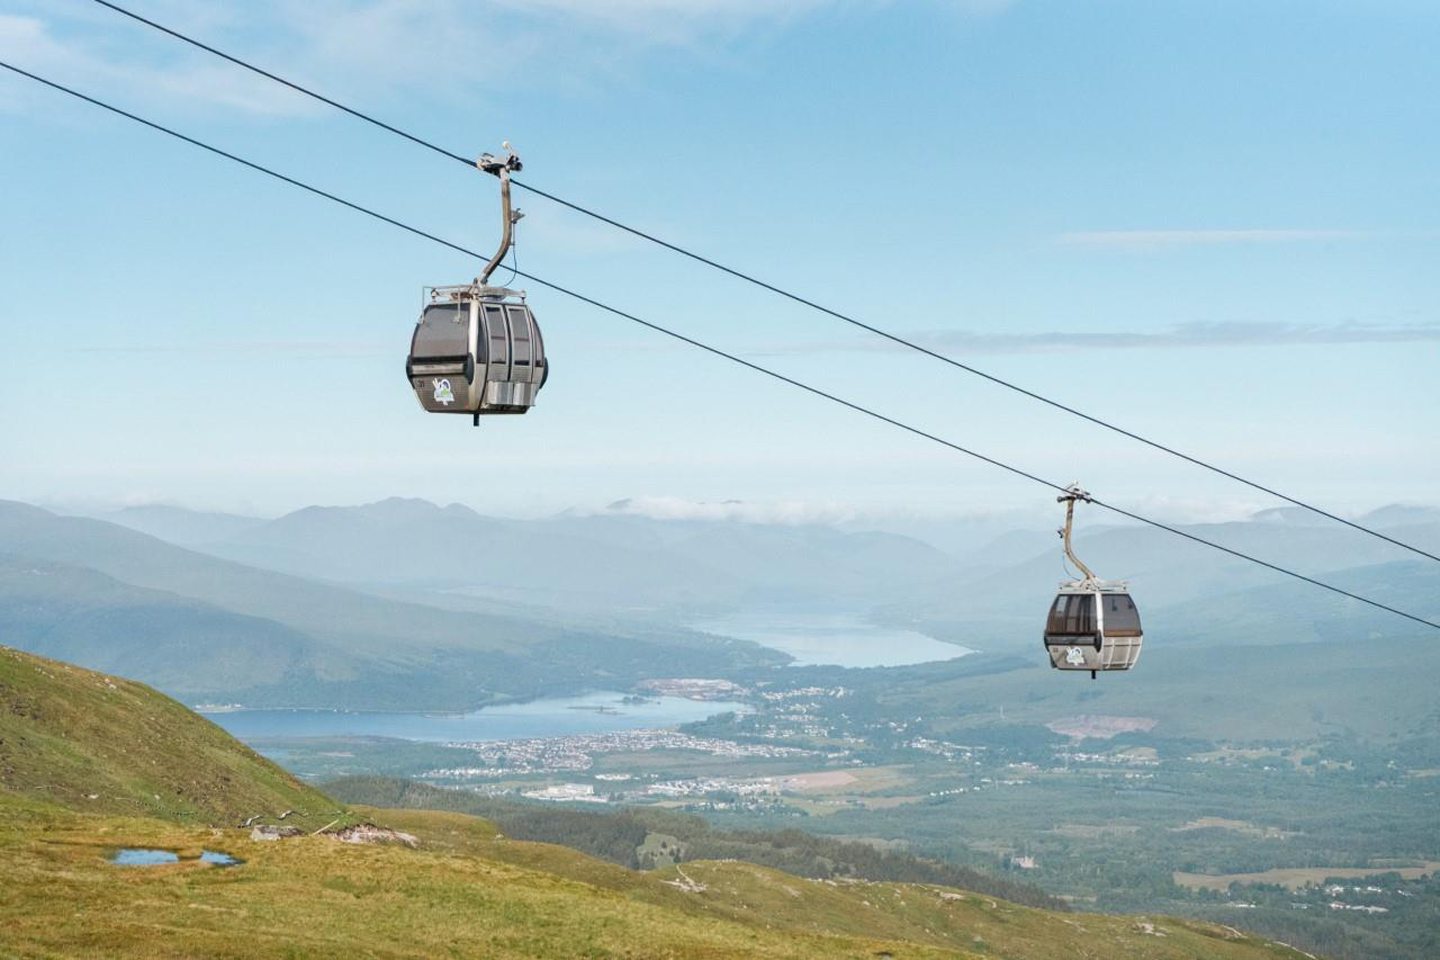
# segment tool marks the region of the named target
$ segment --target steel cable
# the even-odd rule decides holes
[[[1440,562],[1440,556],[1199,458],[970,365],[907,338],[868,323],[600,213],[512,177],[515,186],[721,272],[1002,387],[1204,469],[1425,558]],[[97,4],[168,35],[450,159],[474,169],[475,161],[392,125],[224,51],[107,0],[94,0]]]
[[[914,426],[866,406],[831,393],[548,280],[517,270],[518,275],[549,289],[786,384],[1061,493],[1069,492],[1067,487]],[[483,261],[485,255],[314,186],[6,62],[0,60],[0,67],[255,171],[455,251]],[[1116,514],[1166,532],[1423,625],[1440,630],[1438,623],[1245,553],[1091,497],[1090,502]]]

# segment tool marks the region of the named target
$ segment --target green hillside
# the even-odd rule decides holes
[[[1383,638],[1424,638],[1429,631],[1426,627],[1344,597],[1294,581],[1222,594],[1154,610],[1145,623],[1174,643],[1210,643],[1221,637],[1230,643],[1367,642]],[[1325,575],[1328,583],[1430,620],[1440,620],[1440,569],[1425,561],[1402,561],[1333,571]]]
[[[237,699],[223,694],[273,687],[292,675],[327,670],[327,659],[341,659],[300,632],[271,620],[237,613],[168,592],[132,586],[94,570],[40,560],[0,556],[0,637],[10,646],[35,654],[137,678],[193,702]]]
[[[640,874],[563,847],[508,839],[491,822],[464,814],[365,808],[344,814],[406,832],[408,843],[354,844],[325,829],[339,812],[324,796],[296,782],[184,707],[138,684],[0,648],[0,951],[8,956],[287,957],[686,958],[975,958],[1130,957],[1151,960],[1241,960],[1300,957],[1296,951],[1218,926],[1180,920],[1046,912],[984,895],[934,885],[808,879],[747,863],[699,861]],[[259,840],[233,825],[240,816],[282,808],[302,810],[291,819],[323,829],[276,842]],[[117,847],[175,850],[181,859],[160,867],[119,867],[108,861]],[[243,862],[223,869],[197,859],[202,849],[228,853]]]
[[[196,957],[286,957],[685,958],[929,958],[1038,960],[1074,956],[1160,960],[1254,960],[1302,957],[1300,953],[1223,927],[1184,920],[1049,913],[966,892],[919,884],[843,883],[808,880],[745,863],[697,862],[642,875],[562,848],[510,840],[481,818],[424,811],[361,810],[367,817],[419,838],[417,850],[397,845],[351,845],[321,834],[274,842],[253,842],[245,831],[200,829],[154,819],[83,815],[0,795],[0,859],[5,875],[5,896],[0,898],[0,932],[6,953],[23,956]],[[196,853],[202,848],[225,851],[245,863],[223,870],[191,859],[155,868],[119,868],[106,859],[119,846],[144,846]]]
[[[295,811],[285,822],[316,828],[334,819],[339,805],[230,737],[223,730],[171,699],[141,684],[0,647],[0,796],[38,800],[85,812],[137,815],[194,824],[232,826],[255,815],[274,818],[288,810]]]

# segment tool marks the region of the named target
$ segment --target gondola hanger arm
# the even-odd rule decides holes
[[[1093,502],[1093,497],[1076,483],[1071,483],[1057,498],[1057,502],[1065,502],[1066,510],[1064,527],[1057,532],[1063,540],[1065,553],[1068,558],[1083,574],[1082,584],[1094,584],[1096,579],[1092,570],[1074,554],[1072,544],[1072,534],[1074,506],[1077,501]]]
[[[499,178],[501,186],[502,221],[502,236],[498,250],[487,263],[475,281],[477,287],[487,286],[489,278],[505,257],[512,244],[514,224],[524,215],[518,210],[512,209],[510,173],[524,169],[522,162],[508,140],[503,142],[504,156],[498,157],[487,152],[481,155],[476,162],[476,168]]]

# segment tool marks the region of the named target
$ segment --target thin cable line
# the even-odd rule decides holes
[[[512,179],[513,184],[559,204],[749,283],[973,375],[1202,468],[1396,546],[1440,563],[1439,556],[1220,467],[975,367],[947,355],[796,294],[549,193]]]
[[[118,5],[107,0],[94,0],[99,4],[113,11],[223,59],[384,130],[399,136],[448,158],[456,160],[472,168],[476,167],[474,160],[452,152],[422,138],[414,135],[299,84],[225,52],[219,49]]]
[[[516,274],[540,285],[791,386],[1056,491],[1067,492],[1066,487],[862,405],[793,378],[550,281],[519,270]],[[485,260],[485,255],[308,184],[10,64],[0,60],[0,67],[221,157],[473,258]],[[1437,623],[1264,560],[1093,498],[1094,504],[1122,516],[1215,549],[1241,559],[1440,631]]]
[[[1122,427],[967,364],[952,357],[828,307],[559,196],[512,178],[515,186],[663,248],[880,337],[1167,454],[1438,563],[1440,556],[1378,531]],[[93,0],[100,5],[342,111],[354,117],[473,168],[472,160],[232,55],[107,0]]]

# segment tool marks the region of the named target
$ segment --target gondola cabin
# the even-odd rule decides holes
[[[1063,582],[1048,615],[1044,636],[1044,644],[1053,668],[1062,670],[1089,671],[1093,677],[1101,670],[1130,670],[1138,660],[1144,639],[1139,614],[1125,584],[1089,580]]]
[[[476,423],[481,415],[521,414],[531,409],[549,374],[541,332],[521,293],[503,288],[472,284],[432,288],[415,328],[406,365],[406,374],[422,407],[429,412],[471,414]]]

